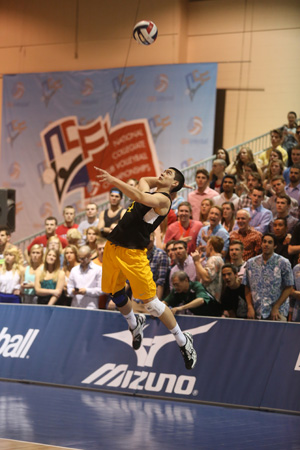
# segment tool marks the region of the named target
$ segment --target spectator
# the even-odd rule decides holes
[[[78,229],[82,236],[82,244],[85,243],[86,239],[86,230],[91,226],[97,226],[98,224],[99,219],[97,218],[98,208],[96,204],[94,203],[88,203],[86,207],[86,220],[84,220],[79,224]]]
[[[229,246],[229,257],[231,265],[232,265],[236,268],[239,278],[242,280],[245,268],[245,264],[246,264],[243,258],[244,246],[242,242],[238,240],[231,240]]]
[[[221,316],[221,308],[217,301],[209,294],[201,283],[197,281],[190,281],[188,275],[183,271],[176,271],[172,276],[173,289],[168,296],[164,299],[164,303],[172,308],[173,315],[186,311],[195,315],[206,316]]]
[[[104,249],[107,241],[107,239],[102,237],[100,237],[96,240],[97,258],[92,261],[97,265],[102,266]]]
[[[293,286],[293,275],[290,262],[286,258],[274,253],[275,245],[275,238],[271,233],[267,233],[263,236],[262,243],[262,254],[247,261],[243,282],[245,286],[245,291],[248,308],[247,318],[252,319],[266,319],[286,321],[289,310],[289,295],[291,294]]]
[[[221,225],[222,209],[217,206],[213,206],[210,211],[208,216],[209,222],[209,226],[202,227],[198,235],[196,243],[197,247],[201,246],[200,247],[200,253],[205,253],[207,241],[212,236],[218,236],[222,238],[224,242],[224,245],[222,253],[224,258],[228,250],[229,244],[229,234],[225,228]]]
[[[73,228],[69,230],[68,229],[67,236],[68,245],[75,245],[78,249],[82,240],[82,235],[78,229],[73,229]]]
[[[201,257],[198,251],[194,252],[192,255],[195,265],[196,269],[197,277],[210,294],[214,296],[218,302],[220,298],[222,281],[221,269],[224,263],[221,253],[223,248],[224,243],[223,239],[218,236],[212,236],[207,243],[206,252],[207,260],[205,266],[201,265],[205,262],[205,258]]]
[[[151,270],[153,275],[153,279],[156,285],[157,290],[156,293],[158,298],[162,301],[165,286],[167,279],[169,266],[169,262],[167,253],[163,250],[158,248],[154,245],[154,233],[151,233],[150,237],[150,241],[147,248],[147,255],[150,265]]]
[[[19,298],[14,298],[20,296],[21,285],[23,281],[24,275],[24,269],[20,263],[20,259],[19,252],[17,248],[8,248],[4,250],[4,262],[0,268],[0,298],[2,302],[11,302],[9,301],[17,302],[21,302]]]
[[[259,254],[261,250],[262,233],[249,226],[250,220],[250,213],[246,210],[242,209],[237,212],[236,221],[238,228],[230,233],[230,242],[237,240],[241,241],[244,246],[243,258],[245,262],[246,261],[251,258]]]
[[[296,135],[297,121],[297,116],[295,112],[291,111],[290,111],[287,116],[288,122],[287,124],[283,126],[283,141],[282,146],[287,152],[289,156],[290,154],[292,149],[296,144],[297,146],[297,141],[295,135]]]
[[[200,215],[200,206],[202,200],[208,198],[212,198],[218,195],[216,191],[208,187],[209,181],[209,174],[207,170],[203,168],[199,168],[196,173],[196,180],[197,188],[194,192],[189,193],[188,198],[189,203],[192,205],[192,216],[193,220],[199,221]]]
[[[235,266],[231,264],[225,264],[222,268],[222,277],[225,288],[222,293],[220,300],[221,305],[224,310],[223,315],[227,317],[247,318],[247,305],[245,297],[245,286],[241,283],[241,279],[239,277],[238,272]]]
[[[24,277],[24,281],[21,287],[22,298],[22,302],[28,304],[37,304],[37,296],[34,289],[35,283],[35,279],[37,271],[43,263],[43,247],[35,243],[31,248],[29,255],[29,264],[25,269]]]
[[[63,211],[64,223],[58,226],[56,230],[56,234],[66,239],[68,230],[73,229],[71,228],[77,229],[79,225],[75,223],[75,209],[74,207],[69,205],[65,207]]]
[[[188,254],[187,249],[187,242],[178,240],[174,242],[175,261],[175,265],[171,268],[169,280],[170,288],[172,288],[172,274],[178,271],[182,271],[186,272],[188,276],[191,281],[196,281],[196,270],[194,262],[192,256]]]
[[[284,194],[281,194],[277,196],[276,203],[276,213],[272,221],[270,222],[269,227],[269,231],[273,233],[274,231],[274,222],[276,218],[285,218],[287,223],[287,232],[291,234],[293,231],[299,220],[289,214],[289,212],[291,205],[291,199],[288,195]]]
[[[196,246],[196,242],[197,236],[203,224],[199,221],[196,221],[190,218],[192,212],[192,208],[189,202],[183,202],[179,205],[178,212],[178,221],[171,224],[168,228],[166,232],[165,239],[166,244],[169,240],[177,240],[186,241],[187,245],[188,252],[189,254],[195,250]]]
[[[252,172],[248,177],[247,181],[247,185],[248,193],[241,195],[241,196],[238,203],[238,210],[248,207],[252,206],[252,199],[251,195],[253,191],[254,188],[263,186],[262,185],[262,180],[259,174],[255,172]]]
[[[218,196],[213,198],[213,203],[217,206],[222,207],[223,203],[226,202],[230,202],[234,204],[235,209],[236,211],[238,207],[239,197],[234,193],[236,182],[234,175],[225,175],[222,182],[222,186],[223,192]]]
[[[289,173],[290,182],[285,188],[286,193],[292,198],[294,198],[300,205],[300,163],[296,164],[294,164],[290,169],[290,175]]]
[[[91,253],[90,258],[92,261],[98,257],[97,247],[96,242],[98,238],[99,240],[100,234],[99,228],[92,226],[86,229],[86,245],[91,249]]]
[[[73,297],[71,306],[89,309],[99,309],[99,298],[102,292],[101,289],[102,267],[95,265],[91,260],[91,249],[85,245],[78,250],[78,257],[80,264],[74,267],[71,271],[67,286],[67,291],[69,296]]]
[[[213,200],[211,199],[203,199],[200,206],[200,223],[201,221],[203,226],[209,225],[208,217],[210,209],[214,204]],[[214,198],[216,198],[215,196]]]
[[[223,148],[219,148],[216,154],[216,159],[222,159],[226,162],[226,166],[227,168],[230,164],[230,158],[229,154],[227,150]],[[226,172],[227,174],[227,171]]]
[[[248,211],[249,211],[250,215],[250,221],[249,225],[254,228],[254,229],[263,233],[267,231],[269,224],[273,217],[271,211],[265,208],[261,204],[264,198],[264,189],[261,187],[255,187],[251,195],[252,205],[248,208],[243,208]]]
[[[170,194],[170,196],[172,200],[171,209],[176,215],[177,217],[178,209],[179,205],[184,201],[184,197],[180,196],[179,197],[177,192],[174,192]]]
[[[275,219],[274,220],[273,227],[275,238],[275,252],[280,255],[290,260],[291,263],[293,259],[288,253],[288,247],[291,237],[287,232],[287,222],[286,218],[277,218]]]
[[[4,262],[4,254],[5,250],[12,248],[18,248],[16,247],[10,243],[11,233],[8,227],[6,226],[1,226],[0,229],[0,267]],[[21,250],[19,250],[19,260],[21,264],[23,260],[23,256]]]
[[[51,216],[46,218],[44,223],[45,227],[45,234],[40,236],[36,237],[27,248],[27,253],[29,253],[32,246],[36,244],[40,245],[45,248],[47,247],[47,243],[50,237],[55,236],[56,236],[57,221],[58,220],[54,217]],[[64,249],[67,246],[68,242],[63,237],[59,236],[58,237]]]
[[[169,260],[169,265],[172,267],[175,263],[175,256],[174,243],[177,241],[173,240],[171,240],[166,243],[165,250],[168,256]]]
[[[254,162],[254,158],[253,153],[251,149],[247,147],[242,147],[236,157],[236,158],[226,170],[227,174],[230,174],[235,175],[238,182],[242,182],[245,181],[245,177],[244,170],[246,164]]]
[[[210,180],[211,180],[210,184],[210,188],[215,190],[216,192],[220,193],[221,191],[223,178],[225,174],[226,164],[225,160],[223,159],[215,159],[213,162],[212,166],[212,170],[210,174]]]
[[[272,188],[272,179],[276,176],[281,176],[283,175],[284,167],[285,167],[282,161],[278,160],[274,160],[270,162],[270,163],[267,170],[266,171],[266,175],[263,183],[263,187],[266,191],[267,192],[267,196],[271,197],[274,193],[274,192]]]
[[[281,130],[279,129],[275,129],[270,132],[271,142],[271,147],[269,148],[259,155],[259,163],[262,170],[268,167],[270,156],[273,149],[275,149],[279,150],[282,154],[284,164],[286,165],[288,161],[288,155],[286,151],[282,146],[283,135]]]
[[[46,248],[46,250],[48,249],[52,249],[59,252],[60,258],[60,265],[62,268],[63,262],[63,248],[59,238],[59,236],[51,236],[48,240]]]
[[[222,225],[227,231],[229,234],[232,230],[235,222],[235,211],[234,204],[231,202],[224,202],[222,205]]]
[[[292,305],[291,312],[291,320],[294,322],[300,322],[300,255],[298,258],[298,263],[293,269],[294,282],[294,286],[292,292],[291,307]]]
[[[64,271],[60,269],[60,255],[58,251],[53,249],[47,249],[45,254],[44,261],[44,265],[39,268],[36,273],[35,282],[35,291],[38,297],[36,302],[39,304],[46,305],[50,306],[56,304],[58,300],[61,296],[63,291],[64,286],[65,276]]]
[[[273,216],[276,215],[277,211],[276,206],[276,202],[277,196],[281,195],[282,194],[286,194],[285,187],[285,182],[283,176],[275,176],[272,180],[272,189],[274,190],[275,194],[270,197],[266,200],[263,201],[262,204],[265,208],[270,210],[272,212]],[[298,212],[299,206],[297,200],[291,198],[291,203],[290,214],[295,217],[298,218]]]
[[[292,264],[293,266],[297,264],[298,257],[300,252],[300,221],[295,227],[293,231],[291,239],[288,248],[288,253],[292,259]]]
[[[300,162],[300,146],[298,143],[291,151],[291,163],[288,168],[285,169],[283,173],[284,181],[285,179],[286,184],[289,184],[290,180],[289,177],[291,166],[295,164],[299,164]],[[300,126],[299,128],[299,137],[300,135]]]
[[[101,233],[101,236],[106,238],[108,235],[118,223],[125,213],[126,209],[122,208],[121,203],[122,198],[124,194],[118,189],[114,187],[110,190],[109,197],[109,207],[106,209],[100,212],[98,224],[97,226]]]
[[[63,266],[62,268],[65,274],[64,287],[64,289],[62,295],[59,300],[59,304],[65,306],[71,306],[72,297],[68,295],[67,289],[67,285],[70,274],[71,271],[73,267],[77,266],[79,264],[78,257],[78,249],[75,245],[69,245],[64,249],[64,253]]]

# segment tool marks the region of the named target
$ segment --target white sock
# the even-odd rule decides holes
[[[130,329],[132,330],[136,328],[137,324],[136,316],[134,314],[132,309],[131,312],[129,314],[125,315],[124,316],[128,323]]]
[[[186,338],[180,328],[178,324],[178,322],[175,327],[171,330],[170,331],[174,336],[177,343],[180,347],[184,346],[186,343]]]

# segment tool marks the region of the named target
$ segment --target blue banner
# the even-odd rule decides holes
[[[0,174],[2,187],[17,189],[17,229],[15,237],[20,238],[41,230],[45,218],[51,214],[61,220],[63,207],[72,203],[80,213],[91,198],[96,202],[106,200],[109,186],[104,183],[100,185],[95,176],[94,166],[100,166],[122,180],[158,174],[162,169],[171,165],[183,168],[211,155],[213,149],[217,64],[204,64],[166,65],[143,67],[135,67],[90,71],[5,75],[3,79],[3,98],[1,163]],[[35,207],[31,208],[33,198]],[[18,223],[22,223],[22,227],[18,228]]]
[[[194,345],[198,354],[198,363],[193,371],[186,370],[178,347],[173,337],[157,319],[147,318],[142,347],[136,353],[131,347],[132,337],[123,318],[119,313],[107,311],[94,311],[57,307],[26,305],[1,305],[0,338],[0,378],[22,380],[112,391],[123,393],[156,396],[205,402],[300,412],[300,324],[179,316],[178,321],[183,331],[190,331],[194,337]]]

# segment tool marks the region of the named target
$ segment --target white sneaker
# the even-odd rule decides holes
[[[146,316],[143,314],[138,314],[140,315],[136,315],[137,323],[137,325],[134,330],[129,329],[132,334],[133,338],[132,342],[132,346],[134,350],[138,350],[140,347],[142,342],[143,336],[143,329],[145,325],[146,320]]]
[[[197,354],[193,346],[193,337],[189,332],[185,332],[183,333],[186,338],[186,343],[184,346],[180,347],[180,351],[183,357],[185,362],[185,366],[187,370],[193,369],[197,361]]]

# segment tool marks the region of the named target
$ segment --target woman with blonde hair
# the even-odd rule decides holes
[[[86,245],[90,247],[91,251],[91,260],[95,259],[98,257],[96,241],[99,239],[100,235],[100,231],[97,227],[93,226],[90,227],[86,229]]]
[[[79,265],[78,254],[78,248],[74,245],[69,245],[67,246],[66,246],[63,253],[64,257],[63,264],[62,268],[65,274],[65,280],[63,293],[61,298],[60,299],[59,304],[65,306],[70,306],[72,301],[72,297],[68,296],[67,291],[67,285],[72,268],[78,265]]]
[[[35,282],[35,278],[37,270],[43,263],[43,247],[38,244],[34,244],[31,248],[29,254],[29,265],[25,269],[24,277],[24,281],[21,286],[22,297],[23,303],[30,304],[37,304],[37,297],[34,288]]]
[[[285,166],[282,160],[278,159],[273,159],[269,164],[268,168],[266,169],[265,178],[263,182],[263,187],[266,191],[266,195],[271,196],[275,194],[275,193],[272,188],[271,182],[273,177],[279,175],[283,175],[283,172],[285,168]]]
[[[203,226],[205,226],[209,224],[208,219],[208,215],[211,208],[214,204],[212,199],[206,198],[207,199],[203,199],[200,206],[200,212],[199,221],[202,222]]]
[[[233,203],[231,202],[224,202],[222,205],[222,218],[221,223],[226,230],[227,230],[229,234],[233,229],[233,228],[235,221],[235,208]]]
[[[64,287],[65,275],[64,271],[60,269],[60,255],[58,250],[51,249],[47,249],[45,254],[44,261],[44,265],[37,270],[35,281],[35,290],[38,297],[37,304],[52,305],[56,304],[58,300],[62,293]]]
[[[4,261],[0,269],[0,297],[2,301],[15,302],[20,301],[20,297],[19,299],[14,296],[20,296],[21,283],[22,285],[24,274],[24,269],[20,263],[20,256],[19,249],[15,247],[11,247],[4,251]]]
[[[82,235],[78,229],[73,228],[69,230],[68,229],[67,235],[66,237],[69,244],[69,245],[73,245],[79,248],[81,240],[82,240]]]
[[[230,164],[231,165],[226,168],[226,174],[231,174],[236,176],[238,182],[245,181],[244,168],[244,166],[248,163],[254,162],[254,158],[253,153],[251,149],[247,147],[242,147],[236,157],[235,161]]]

